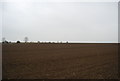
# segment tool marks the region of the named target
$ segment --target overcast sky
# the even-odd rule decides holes
[[[5,39],[11,41],[16,41],[18,40],[23,41],[26,36],[29,38],[29,41],[64,41],[83,42],[100,42],[105,43],[110,42],[108,43],[118,42],[118,7],[117,2],[81,2],[69,0],[69,1],[66,0],[66,2],[58,0],[58,2],[53,0],[49,1],[48,0],[44,1],[39,1],[35,2],[31,0],[31,2],[24,2],[26,1],[18,2],[14,2],[16,1],[10,2],[6,2],[2,3],[2,7],[0,7],[0,9],[2,12],[2,37],[3,37],[7,38]]]

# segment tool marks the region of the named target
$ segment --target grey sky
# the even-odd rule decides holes
[[[2,3],[0,2],[0,11],[1,13],[0,13],[0,39],[2,38]],[[1,41],[1,40],[0,40]]]
[[[69,1],[63,2],[57,2],[53,1],[49,2],[45,1],[47,2],[16,2],[12,1],[14,2],[4,2],[1,10],[2,10],[3,14],[2,17],[2,27],[3,37],[10,41],[23,40],[26,35],[28,37],[30,41],[73,41],[94,42],[118,42],[118,7],[117,2],[67,2]]]

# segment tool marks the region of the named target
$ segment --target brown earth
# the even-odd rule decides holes
[[[25,43],[21,43],[19,44],[3,44],[2,54],[3,68],[3,79],[117,79],[118,77],[118,44],[70,44],[72,43],[64,44],[41,44],[29,43],[23,44]]]

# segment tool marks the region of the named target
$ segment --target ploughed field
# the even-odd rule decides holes
[[[49,43],[25,43],[14,44],[10,43],[12,44],[3,44],[2,47],[2,58],[3,64],[2,68],[3,74],[3,79],[117,79],[118,77],[118,44],[82,44],[76,43],[78,44],[66,43]]]

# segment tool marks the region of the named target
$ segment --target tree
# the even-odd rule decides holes
[[[28,37],[25,37],[24,40],[26,44],[28,41]]]
[[[20,43],[20,41],[17,41],[17,43]]]
[[[40,43],[40,41],[37,42]]]
[[[2,38],[2,43],[8,43],[10,42],[6,41],[5,37]]]
[[[2,42],[5,42],[6,40],[4,36],[2,39]]]

